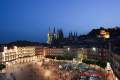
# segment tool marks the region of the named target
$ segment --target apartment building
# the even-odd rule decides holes
[[[110,63],[113,71],[116,76],[116,78],[120,79],[120,54],[111,52],[110,57]]]

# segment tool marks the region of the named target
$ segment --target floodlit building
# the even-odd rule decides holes
[[[29,46],[25,47],[18,47],[17,51],[18,49],[18,55],[19,53],[18,57],[25,57],[34,56],[35,54],[35,47]]]
[[[44,53],[43,51],[44,56],[49,55],[55,55],[53,56],[60,55],[65,55],[63,54],[67,53],[71,55],[77,55],[79,51],[78,52],[79,48],[44,48]]]
[[[65,53],[65,49],[63,48],[44,48],[44,56],[49,55],[63,55]]]
[[[12,47],[8,48],[10,47],[3,47],[3,51],[1,53],[0,51],[1,55],[0,53],[2,60],[1,62],[3,63],[15,61],[17,62],[19,58],[19,62],[22,58],[35,56],[35,47],[28,46],[26,47],[19,47],[16,46]]]
[[[11,48],[5,47],[3,48],[2,57],[2,62],[8,62],[12,61],[16,59],[18,54],[17,51],[17,47],[15,46]]]
[[[37,46],[36,48],[35,46],[35,55],[43,55],[43,49],[45,48]]]

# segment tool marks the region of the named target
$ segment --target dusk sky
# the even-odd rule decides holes
[[[120,0],[0,0],[0,43],[3,42],[7,42],[19,40],[27,40],[32,41],[45,42],[47,39],[47,33],[50,25],[52,29],[55,25],[56,28],[62,28],[65,34],[67,35],[69,31],[75,31],[79,33],[77,34],[83,34],[88,33],[91,29],[96,28],[98,28],[102,26],[108,27],[119,26],[120,24]]]

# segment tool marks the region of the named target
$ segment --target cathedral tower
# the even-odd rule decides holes
[[[48,37],[47,43],[50,44],[52,43],[53,38],[53,34],[50,30],[50,26],[49,28]]]

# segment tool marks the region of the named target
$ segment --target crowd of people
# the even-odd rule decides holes
[[[84,64],[85,63],[78,64],[74,63],[76,64],[70,62],[68,63],[69,62],[59,61],[53,61],[49,60],[51,61],[46,61],[34,62],[26,64],[25,65],[20,67],[21,66],[16,67],[17,69],[18,70],[13,70],[17,72],[12,72],[12,76],[14,79],[12,80],[103,80],[102,76],[89,75],[92,74],[98,74],[98,72],[93,68],[91,68]]]
[[[71,63],[61,62],[50,61],[48,62],[44,62],[41,66],[42,69],[43,67],[43,70],[50,70],[51,73],[50,74],[48,77],[49,77],[49,80],[102,80],[102,76],[98,75],[97,75],[96,76],[91,74],[100,74],[95,70],[96,69],[90,68],[86,65],[82,63],[78,65],[81,65],[79,66],[76,64]],[[83,67],[80,67],[81,66]],[[85,76],[86,75],[88,76]]]

